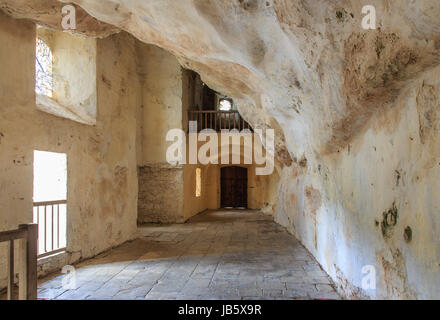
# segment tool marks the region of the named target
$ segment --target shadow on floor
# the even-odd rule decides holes
[[[298,241],[283,228],[272,221],[272,217],[257,211],[229,210],[207,211],[191,219],[186,224],[174,225],[144,225],[139,227],[138,238],[75,266],[76,289],[70,290],[63,288],[62,281],[64,275],[54,275],[40,280],[39,299],[234,299],[339,299],[329,278],[310,254]]]

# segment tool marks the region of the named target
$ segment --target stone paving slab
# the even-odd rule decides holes
[[[160,300],[185,299],[189,300],[210,299],[249,300],[334,299],[341,299],[334,289],[331,280],[307,250],[292,236],[272,221],[272,217],[257,211],[233,210],[220,210],[205,213],[194,217],[189,223],[177,225],[146,225],[139,227],[139,238],[76,266],[76,289],[63,289],[62,280],[65,275],[52,276],[41,280],[39,284],[39,299],[80,300],[84,299],[99,300],[154,299]]]

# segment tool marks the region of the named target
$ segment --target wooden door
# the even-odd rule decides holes
[[[247,168],[237,167],[225,167],[221,169],[221,207],[229,207],[236,208],[240,207],[247,208]]]

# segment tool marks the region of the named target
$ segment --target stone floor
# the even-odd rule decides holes
[[[56,275],[41,280],[39,284],[39,299],[232,299],[340,299],[332,286],[332,282],[307,250],[281,227],[273,222],[271,217],[257,211],[248,211],[224,210],[204,213],[192,219],[189,223],[182,225],[147,225],[139,228],[139,239],[126,244],[76,266],[76,290],[64,290],[61,282],[65,275]]]

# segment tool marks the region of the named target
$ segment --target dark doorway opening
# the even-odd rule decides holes
[[[221,208],[247,208],[248,204],[247,195],[248,174],[248,170],[249,169],[235,166],[227,167],[221,168]]]

